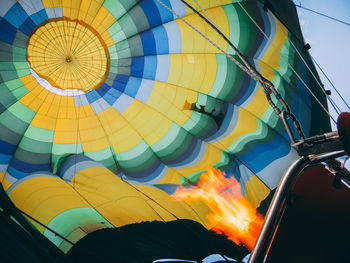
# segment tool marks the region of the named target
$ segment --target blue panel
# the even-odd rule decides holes
[[[176,189],[180,186],[176,184],[159,184],[154,186],[156,187],[169,194],[169,195],[173,195],[176,191]]]
[[[235,159],[233,163],[231,168],[225,171],[225,177],[228,178],[232,176],[239,182],[240,182],[241,176],[240,170],[239,167],[239,163],[237,159]]]
[[[80,162],[89,161],[91,162],[91,159],[83,155],[78,154],[74,154],[74,155],[69,156],[62,164],[60,167],[58,172],[57,173],[58,176],[63,177],[65,172],[70,168],[80,163]]]
[[[33,20],[36,25],[37,25],[43,22],[48,19],[48,17],[46,13],[45,9],[43,9],[38,12],[34,14],[33,14],[30,16],[32,20]]]
[[[90,90],[90,91],[86,93],[86,97],[88,101],[90,104],[97,100],[101,98],[101,96],[95,91],[97,90]]]
[[[1,140],[0,141],[0,152],[6,154],[13,154],[15,151],[17,146],[15,145],[9,144]]]
[[[248,153],[244,155],[239,157],[242,162],[253,169],[254,173],[258,173],[262,170],[272,162],[277,159],[287,155],[290,151],[290,147],[279,135],[275,134],[273,141],[267,144],[264,144],[253,147]]]
[[[117,75],[115,79],[112,87],[115,89],[120,90],[118,91],[124,92],[124,90],[128,81],[129,77],[125,75]]]
[[[16,28],[12,25],[2,18],[0,18],[0,41],[6,42],[7,43],[12,44],[15,38],[16,34]]]
[[[257,82],[253,81],[251,77],[246,74],[244,74],[244,80],[242,85],[239,91],[236,95],[232,100],[231,103],[235,105],[239,106],[246,101],[255,89],[256,83]]]
[[[143,10],[149,22],[151,28],[155,26],[162,24],[161,17],[155,4],[152,0],[145,0],[140,3],[139,4]]]
[[[28,17],[19,28],[24,34],[29,35],[30,32],[34,29],[35,29],[36,25],[31,19],[32,18]]]
[[[146,31],[140,34],[144,51],[144,55],[156,55],[156,49],[154,36],[152,32],[153,31]]]
[[[10,155],[8,155],[0,153],[0,164],[5,164],[5,165],[9,163],[12,158],[12,154]]]
[[[154,0],[155,4],[156,5],[162,21],[162,23],[165,23],[174,20],[174,17],[172,13],[170,12],[165,8],[157,2]],[[173,9],[173,8],[170,3],[169,0],[162,0],[163,3],[170,8]]]
[[[13,167],[11,166],[10,165],[8,169],[7,170],[7,174],[8,172],[11,176],[17,178],[15,179],[20,179],[28,175],[28,173],[27,172],[23,172],[19,171]]]
[[[141,80],[140,78],[136,78],[130,77],[125,89],[124,93],[125,93],[131,97],[135,98],[136,95],[139,88],[141,84]]]
[[[111,87],[104,83],[96,90],[101,97],[103,97],[108,91]]]
[[[107,93],[103,96],[103,98],[109,105],[113,105],[113,104],[122,94],[121,92],[115,89],[109,89]]]
[[[50,169],[50,165],[49,163],[41,164],[30,164],[19,160],[15,158],[13,158],[11,162],[11,164],[9,170],[10,172],[10,168],[14,168],[17,172],[18,171],[25,173],[30,173],[38,171],[49,171]]]
[[[133,59],[132,57],[131,70],[131,75],[133,76],[142,78],[143,77],[144,67],[144,57],[134,57]]]
[[[160,54],[169,54],[169,45],[167,33],[164,27],[162,26],[160,26],[153,29],[152,30],[155,40],[157,52],[158,56]]]
[[[147,79],[154,80],[156,75],[157,65],[157,57],[155,56],[147,56],[143,58],[145,58],[144,65],[144,70],[143,77]]]
[[[200,151],[202,146],[202,141],[196,138],[195,137],[192,141],[192,142],[188,148],[176,161],[176,166],[183,166],[192,162],[200,155]],[[174,167],[173,165],[172,167]]]
[[[17,28],[19,28],[28,17],[27,13],[23,10],[22,6],[18,3],[15,3],[11,8],[6,14],[4,18],[14,26]]]

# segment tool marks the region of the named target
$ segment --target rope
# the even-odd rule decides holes
[[[36,219],[16,207],[17,210],[24,215],[37,223],[54,234],[62,239],[67,242],[74,246],[76,244],[72,242],[66,238],[55,231],[49,227],[45,225]]]
[[[350,106],[349,105],[340,93],[333,83],[329,78],[322,68],[321,67],[314,58],[310,55],[310,56],[315,63],[322,73],[326,78],[331,85],[342,100],[347,107],[349,110],[350,108]]]
[[[344,21],[333,17],[327,15],[316,11],[302,6],[301,7],[301,3],[298,5],[295,4],[295,6],[308,11],[315,13],[319,15],[335,21],[346,25],[350,26],[350,23]]]
[[[333,108],[338,115],[340,115],[340,114],[342,111],[341,110],[333,100],[330,96],[329,98],[329,100],[330,104],[334,107]]]

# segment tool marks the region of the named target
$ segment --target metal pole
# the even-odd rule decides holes
[[[285,205],[287,196],[295,182],[302,169],[309,163],[309,159],[306,157],[301,157],[290,166],[283,177],[278,187],[271,203],[267,212],[264,223],[261,230],[258,238],[253,249],[248,263],[259,263],[264,262],[268,252],[273,240],[273,237],[276,231],[281,219],[285,209]]]
[[[258,263],[265,262],[268,253],[273,241],[273,239],[283,215],[286,207],[286,202],[288,195],[292,189],[296,182],[300,174],[305,167],[310,164],[314,164],[322,162],[346,155],[344,151],[339,151],[321,155],[313,156],[308,157],[304,156],[295,161],[288,169],[282,178],[267,212],[264,223],[260,232],[259,236],[251,253],[248,263]]]

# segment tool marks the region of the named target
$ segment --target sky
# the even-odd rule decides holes
[[[329,19],[297,7],[300,22],[305,41],[311,45],[310,53],[330,79],[342,95],[347,103],[350,104],[350,82],[347,77],[350,76],[350,26]],[[294,3],[338,19],[350,24],[350,0],[294,0]],[[337,104],[342,111],[350,111],[350,110],[339,97],[324,76],[319,72],[324,88],[332,91],[331,97]],[[337,119],[338,115],[329,104],[330,112],[334,119]],[[336,131],[336,126],[332,122],[332,129]]]

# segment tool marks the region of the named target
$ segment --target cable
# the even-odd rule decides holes
[[[327,15],[311,9],[301,6],[301,4],[297,5],[296,3],[295,6],[308,11],[315,13],[319,15],[335,21],[346,25],[350,26],[350,23],[344,21],[333,17]]]
[[[342,112],[335,102],[333,100],[331,97],[328,97],[328,99],[333,108],[338,115],[340,115],[341,111]]]
[[[31,219],[46,229],[47,229],[51,232],[65,241],[69,243],[73,246],[76,244],[74,243],[69,240],[52,229],[39,221],[34,218],[23,211],[19,209],[16,207],[17,210],[21,213],[27,217]]]
[[[350,106],[349,105],[340,93],[333,83],[329,78],[322,68],[321,67],[314,58],[310,55],[310,56],[320,70],[326,78],[331,85],[342,100],[347,107],[349,110],[350,108]]]

